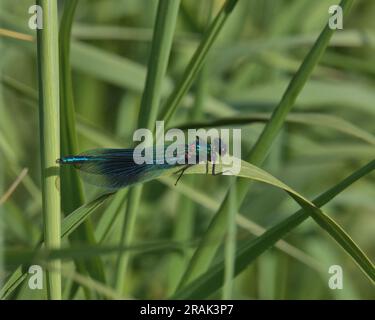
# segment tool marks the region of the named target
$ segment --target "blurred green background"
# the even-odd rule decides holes
[[[298,98],[292,113],[272,149],[263,168],[307,197],[312,199],[370,160],[374,159],[375,151],[375,54],[375,0],[360,0],[355,2],[349,16],[344,18],[344,29],[335,33],[328,49]],[[329,6],[337,2],[331,0],[240,0],[211,51],[204,68],[173,118],[172,127],[191,122],[190,111],[196,102],[203,105],[198,120],[207,122],[228,117],[237,118],[268,113],[274,109],[293,75],[327,21]],[[147,66],[157,1],[147,0],[80,0],[75,14],[71,52],[74,97],[80,151],[101,147],[127,147],[132,145],[132,135],[135,130]],[[37,242],[42,225],[35,33],[28,28],[28,8],[35,3],[30,0],[0,0],[0,28],[32,36],[35,40],[0,34],[1,67],[0,109],[0,198],[25,167],[29,173],[11,196],[0,208],[2,247],[7,248],[32,248]],[[142,248],[130,256],[130,265],[124,280],[124,296],[148,299],[166,298],[172,293],[187,262],[214,213],[204,200],[194,196],[193,190],[220,204],[231,180],[226,177],[197,176],[192,179],[182,178],[182,186],[193,186],[194,190],[173,186],[174,179],[146,183],[137,217],[134,242]],[[374,287],[342,249],[310,219],[291,232],[285,239],[298,253],[273,247],[258,258],[236,278],[233,299],[375,299]],[[325,211],[340,224],[371,259],[375,258],[375,177],[373,173],[356,183],[325,206]],[[166,98],[181,76],[201,39],[209,18],[217,13],[224,1],[182,0],[163,92]],[[239,211],[250,220],[267,229],[299,208],[283,191],[256,182]],[[95,212],[92,219],[99,247],[119,244],[125,201],[113,202]],[[261,121],[241,125],[243,154],[247,154],[264,126]],[[102,256],[106,278],[105,288],[112,291],[117,257],[115,253]],[[328,269],[332,264],[343,267],[344,285],[343,290],[330,290],[327,284],[330,276]],[[63,276],[64,298],[85,298],[83,284],[79,285],[74,295],[70,295],[75,284],[71,276]],[[44,296],[44,290],[33,291],[24,286],[12,297],[37,299]],[[101,190],[85,184],[86,199],[93,199]],[[238,242],[250,236],[249,230],[239,225],[237,233]],[[151,243],[165,243],[167,248],[155,252],[146,248]],[[109,225],[102,221],[108,211],[118,212]],[[69,258],[64,264],[67,270],[74,270],[74,265]],[[182,251],[167,247],[171,242],[180,244]],[[3,268],[0,275],[4,280],[12,269]],[[219,291],[210,297],[221,297]],[[106,295],[99,289],[99,298]],[[96,291],[93,283],[87,286]]]

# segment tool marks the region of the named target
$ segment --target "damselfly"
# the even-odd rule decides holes
[[[62,165],[72,165],[83,173],[84,178],[89,182],[95,185],[111,189],[117,189],[143,182],[153,179],[161,175],[163,171],[175,167],[178,169],[175,173],[179,173],[176,184],[188,168],[200,162],[199,156],[202,152],[206,154],[206,173],[208,173],[208,162],[212,162],[212,175],[222,174],[215,172],[215,164],[218,156],[222,156],[226,154],[227,148],[224,142],[219,138],[215,139],[212,143],[203,141],[197,137],[194,143],[184,145],[181,153],[173,153],[174,165],[167,162],[161,163],[155,159],[150,163],[137,164],[134,158],[134,149],[98,149],[86,151],[79,155],[67,156],[58,159],[56,162]],[[189,163],[189,159],[196,157],[193,164]],[[155,153],[155,149],[151,152]]]

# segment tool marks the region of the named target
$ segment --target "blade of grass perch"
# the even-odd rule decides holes
[[[236,254],[236,263],[235,276],[240,273],[261,254],[273,246],[278,241],[308,218],[309,214],[302,209],[269,229],[261,236],[255,239],[248,240],[238,247]],[[224,260],[219,261],[206,272],[186,286],[177,291],[171,298],[178,299],[205,298],[216,291],[223,285],[224,267]],[[358,180],[375,170],[375,160],[362,167],[340,182],[316,198],[313,202],[317,207],[321,207],[326,204]]]
[[[60,193],[57,185],[59,174],[59,170],[56,166],[55,160],[59,157],[60,148],[59,123],[59,66],[58,43],[58,21],[57,2],[44,0],[38,0],[37,4],[43,8],[43,29],[38,29],[37,34],[37,47],[39,90],[40,139],[41,157],[42,179],[43,214],[44,236],[46,248],[60,248],[61,219],[60,214]],[[47,290],[48,298],[54,300],[61,299],[61,273],[53,271],[47,271]],[[51,268],[59,270],[61,266],[60,262],[57,260],[50,263]]]
[[[186,68],[181,80],[176,87],[167,101],[159,118],[164,120],[166,124],[170,121],[180,102],[191,86],[197,74],[201,68],[209,51],[224,25],[231,12],[237,4],[238,0],[227,0],[218,14],[210,25],[201,42]]]
[[[74,100],[73,96],[70,59],[70,52],[71,30],[75,11],[79,0],[73,0],[71,1],[65,1],[65,5],[61,22],[59,38],[60,46],[60,85],[61,135],[61,154],[75,154],[79,153],[76,133]],[[69,168],[61,168],[61,186],[62,208],[63,212],[72,212],[85,202],[83,190],[81,181],[76,170],[72,170]],[[105,282],[104,267],[99,257],[94,258],[86,261],[80,261],[76,263],[78,271],[84,274],[87,272],[90,276],[99,281]],[[72,243],[81,243],[79,242],[94,244],[96,243],[92,224],[90,219],[87,219],[83,225],[72,236]],[[70,296],[72,298],[78,288],[77,285],[73,285]],[[85,289],[86,298],[90,298],[92,294]]]
[[[173,37],[180,3],[180,1],[159,0],[153,33],[153,37],[148,64],[148,69],[145,87],[142,98],[138,122],[138,127],[141,128],[153,129],[156,120],[162,93],[162,84],[164,80],[171,50]],[[142,192],[142,185],[138,185],[130,189],[123,227],[121,233],[120,245],[129,245],[133,235],[135,224],[135,220]],[[129,259],[129,253],[118,254],[115,271],[115,287],[120,294],[123,290],[125,277]]]
[[[263,130],[255,145],[245,160],[255,165],[261,165],[265,158],[273,142],[283,125],[288,114],[292,108],[299,94],[325,50],[334,31],[327,24],[304,60],[301,66],[290,82],[280,102],[272,114],[271,118]],[[201,242],[193,256],[180,284],[181,287],[196,278],[207,270],[214,256],[219,245],[219,242],[216,247],[212,246],[206,246],[205,243],[210,242],[212,238],[217,239],[221,237],[226,225],[226,215],[228,204],[228,196],[226,196],[218,212],[211,222]],[[235,182],[237,185],[237,203],[238,207],[242,203],[249,188],[249,182],[241,179]],[[343,0],[340,4],[345,14],[347,13],[353,2],[352,0]]]

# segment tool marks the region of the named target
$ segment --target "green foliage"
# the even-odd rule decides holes
[[[123,1],[119,7],[116,1],[62,1],[60,29],[57,24],[57,6],[49,1],[39,1],[45,8],[45,28],[38,32],[38,41],[25,22],[28,1],[2,0],[0,4],[1,29],[18,32],[1,36],[0,131],[0,197],[8,195],[0,206],[0,256],[4,257],[4,267],[0,266],[0,295],[2,299],[44,298],[27,287],[28,265],[37,263],[47,267],[47,298],[55,299],[190,298],[254,299],[259,298],[306,299],[373,298],[374,270],[374,187],[375,152],[374,107],[373,19],[375,3],[368,1],[351,6],[353,1],[343,0],[344,30],[332,30],[326,26],[330,1],[275,0],[177,1],[161,0],[150,5],[142,0]],[[155,120],[165,120],[170,128],[233,127],[242,129],[242,167],[237,177],[206,175],[204,163],[189,169],[176,187],[176,169],[167,170],[152,181],[113,193],[85,184],[73,168],[58,170],[55,161],[62,154],[75,154],[91,148],[110,147],[131,147],[133,131],[140,126],[154,130]],[[332,290],[327,286],[330,265],[341,265],[344,273],[344,290]],[[23,168],[28,168],[28,175],[12,187]]]

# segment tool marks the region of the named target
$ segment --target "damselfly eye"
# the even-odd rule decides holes
[[[215,150],[220,156],[224,156],[227,152],[227,147],[225,143],[220,138],[216,138],[213,143]]]

